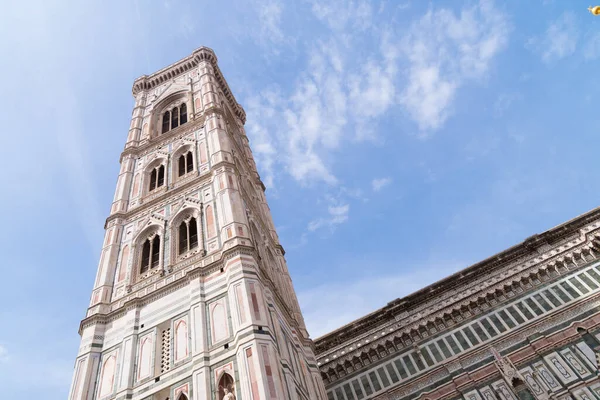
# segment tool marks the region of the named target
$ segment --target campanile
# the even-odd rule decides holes
[[[286,264],[284,248],[280,244],[244,128],[246,114],[234,97],[217,64],[217,58],[211,49],[202,47],[187,57],[151,75],[138,78],[133,85],[134,107],[124,150],[120,158],[120,169],[113,203],[105,225],[105,237],[89,307],[80,327],[81,342],[75,364],[69,400],[133,399],[138,400],[225,400],[326,399],[324,388]]]

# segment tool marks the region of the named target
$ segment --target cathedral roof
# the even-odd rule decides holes
[[[518,260],[531,259],[567,240],[571,240],[574,235],[578,236],[580,229],[589,224],[600,219],[600,206],[588,212],[559,225],[542,233],[533,235],[522,242],[417,291],[404,297],[395,299],[383,307],[314,340],[318,358],[322,354],[368,333],[380,329],[383,324],[387,326],[392,322],[403,319],[415,311],[415,309],[424,304],[467,285],[477,279],[495,272]]]

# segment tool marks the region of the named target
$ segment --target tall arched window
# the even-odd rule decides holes
[[[165,173],[165,169],[164,165],[161,165],[156,167],[152,170],[150,174],[149,191],[155,190],[159,187],[164,185]]]
[[[186,123],[187,121],[187,107],[185,103],[183,103],[180,107],[180,125],[182,125]]]
[[[142,253],[140,269],[140,274],[147,272],[150,268],[154,268],[159,265],[161,240],[159,235],[155,235],[153,238],[149,238],[144,241],[142,248]]]
[[[171,129],[173,129],[179,126],[179,108],[176,107],[172,109],[171,114]]]
[[[179,233],[178,252],[180,255],[185,253],[190,250],[198,246],[198,232],[197,223],[196,219],[193,217],[188,220],[182,222],[179,227]]]
[[[192,172],[193,170],[193,156],[191,151],[189,151],[186,155],[186,173]]]
[[[178,176],[180,177],[188,173],[193,171],[193,156],[191,151],[188,151],[186,154],[182,154],[178,159]]]
[[[163,115],[162,128],[162,133],[165,133],[170,130],[170,119],[171,119],[169,110],[168,112],[167,110]]]
[[[162,125],[162,133],[165,133],[182,125],[188,122],[187,113],[187,105],[184,103],[177,107],[174,107],[170,110],[164,112],[163,116]]]

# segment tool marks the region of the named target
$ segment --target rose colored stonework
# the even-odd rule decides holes
[[[244,127],[247,116],[224,79],[213,50],[202,47],[187,57],[153,74],[139,78],[133,83],[134,109],[129,132],[122,132],[125,142],[114,199],[105,225],[106,233],[90,303],[80,326],[81,344],[77,357],[69,400],[153,399],[157,400],[242,399],[287,399],[289,393],[308,399],[327,400],[326,394],[315,359],[313,347],[287,273],[280,270],[285,261],[265,198],[256,194],[265,188],[258,175]],[[259,254],[275,254],[272,258],[260,260]],[[252,239],[248,234],[251,224],[256,233]],[[293,354],[281,350],[290,346],[295,349]],[[296,365],[308,365],[307,369],[296,369]]]

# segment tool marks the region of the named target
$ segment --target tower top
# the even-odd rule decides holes
[[[213,66],[218,84],[221,86],[223,93],[229,102],[237,117],[239,117],[244,124],[246,120],[246,114],[242,107],[236,100],[223,75],[218,66],[217,57],[212,49],[203,46],[193,51],[192,54],[176,62],[149,75],[142,75],[135,80],[132,89],[132,93],[135,98],[141,92],[146,92],[160,86],[160,85],[169,81],[184,73],[192,71],[196,67],[203,61],[208,62]]]

